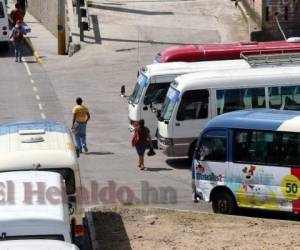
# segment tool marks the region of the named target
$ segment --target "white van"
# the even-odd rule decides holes
[[[168,156],[176,156],[180,157],[187,156],[192,157],[194,151],[196,140],[201,130],[210,119],[217,115],[236,110],[258,108],[270,108],[286,110],[300,110],[300,67],[284,67],[245,69],[226,71],[187,74],[176,78],[169,89],[162,108],[158,123],[158,141],[159,147]]]
[[[43,121],[23,121],[4,124],[0,125],[0,173],[2,172],[23,170],[42,170],[56,172],[60,173],[64,178],[66,182],[67,192],[70,204],[70,213],[73,219],[77,219],[76,224],[81,223],[81,219],[83,212],[83,208],[76,203],[77,194],[80,190],[81,186],[80,173],[71,133],[65,125],[59,122],[41,120]]]
[[[1,241],[36,239],[44,239],[65,241],[71,244],[71,228],[70,219],[68,211],[68,203],[65,199],[65,182],[60,174],[46,171],[17,171],[11,172],[0,173],[1,194],[0,217],[0,229]]]
[[[11,240],[7,241],[0,241],[0,249],[11,250],[78,250],[80,249],[76,246],[72,244],[66,242],[55,240]]]
[[[181,62],[176,62],[160,64],[154,64],[148,65],[140,70],[138,78],[133,93],[129,96],[128,103],[129,129],[133,129],[132,125],[134,121],[138,121],[144,118],[146,126],[150,129],[151,134],[155,136],[157,129],[157,121],[156,114],[152,111],[153,107],[150,106],[154,104],[156,109],[160,110],[165,97],[171,82],[178,76],[184,74],[196,72],[205,72],[211,70],[224,70],[235,69],[250,68],[250,65],[244,60],[229,60],[225,61],[207,61],[191,63]]]
[[[7,12],[6,1],[2,0],[0,0],[0,41],[1,45],[3,42],[4,46],[8,47],[9,35],[9,25]]]

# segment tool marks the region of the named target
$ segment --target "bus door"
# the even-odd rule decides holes
[[[174,148],[176,155],[187,155],[191,144],[196,139],[194,138],[205,125],[211,118],[211,114],[209,102],[209,92],[206,88],[201,90],[191,90],[187,91],[182,95],[176,116],[172,118],[174,119],[172,123],[173,128]]]

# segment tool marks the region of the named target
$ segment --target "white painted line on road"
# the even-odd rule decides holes
[[[32,74],[27,63],[25,59],[23,57],[24,64],[28,75],[31,76]]]
[[[41,115],[42,119],[46,119],[46,115],[43,113],[41,113]]]
[[[37,92],[37,87],[34,86],[33,89],[34,92]]]
[[[38,95],[35,96],[37,100],[40,100],[40,96]]]
[[[32,78],[31,80],[30,78],[31,84],[35,84],[35,82]]]
[[[43,107],[41,103],[38,103],[39,109],[42,110],[43,110]]]

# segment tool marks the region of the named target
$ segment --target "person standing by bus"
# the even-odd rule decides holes
[[[139,121],[134,123],[134,132],[132,140],[132,146],[135,147],[139,158],[139,162],[138,166],[140,170],[145,170],[144,158],[145,152],[149,145],[153,150],[152,139],[150,134],[150,130],[145,126],[144,121],[143,119]]]
[[[82,148],[86,154],[88,150],[86,142],[86,129],[87,123],[90,119],[90,115],[89,111],[87,107],[83,105],[83,100],[79,96],[76,100],[76,104],[77,104],[73,109],[72,114],[73,112],[72,132],[73,132],[75,136],[76,148],[76,153],[78,158],[82,152]]]
[[[13,42],[15,49],[15,61],[20,63],[22,62],[23,50],[24,39],[24,35],[26,35],[26,32],[22,25],[22,21],[17,19],[15,27],[13,28],[9,37],[9,40],[13,41]]]

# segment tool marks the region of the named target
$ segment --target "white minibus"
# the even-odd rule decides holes
[[[288,110],[300,110],[300,67],[289,67],[257,68],[201,73],[196,73],[179,76],[171,85],[169,89],[162,108],[158,123],[158,146],[167,156],[176,157],[180,157],[187,156],[192,157],[199,132],[211,118],[217,115],[236,110],[256,108],[270,108]]]
[[[232,112],[218,116],[211,120],[202,130],[198,140],[194,156],[192,170],[193,190],[196,197],[208,202],[212,202],[213,211],[217,213],[232,214],[238,207],[289,212],[300,214],[300,125],[300,112],[268,109],[254,109]]]
[[[8,48],[9,34],[9,25],[7,12],[6,1],[2,0],[0,0],[0,44],[2,44],[7,48]]]
[[[196,72],[205,72],[211,70],[226,70],[233,69],[250,68],[250,65],[244,60],[228,60],[226,61],[210,61],[190,63],[182,62],[176,62],[161,64],[154,64],[148,65],[140,70],[137,81],[132,94],[129,96],[128,103],[129,129],[133,129],[132,125],[134,121],[145,120],[145,125],[149,128],[152,135],[156,135],[157,127],[157,118],[152,106],[154,103],[155,109],[160,110],[165,97],[171,82],[178,76],[184,74]]]
[[[43,171],[14,171],[12,172],[4,172],[0,173],[1,194],[0,217],[0,227],[1,241],[37,239],[44,239],[64,241],[70,243],[72,242],[71,231],[71,227],[68,204],[65,198],[65,182],[59,173]]]
[[[0,172],[27,170],[42,170],[60,173],[66,181],[67,192],[70,206],[69,211],[72,216],[72,222],[80,225],[83,214],[83,209],[81,205],[76,202],[76,198],[81,189],[81,183],[79,167],[76,156],[72,136],[68,128],[63,123],[52,121],[43,120],[39,121],[22,121],[4,124],[0,125]]]

